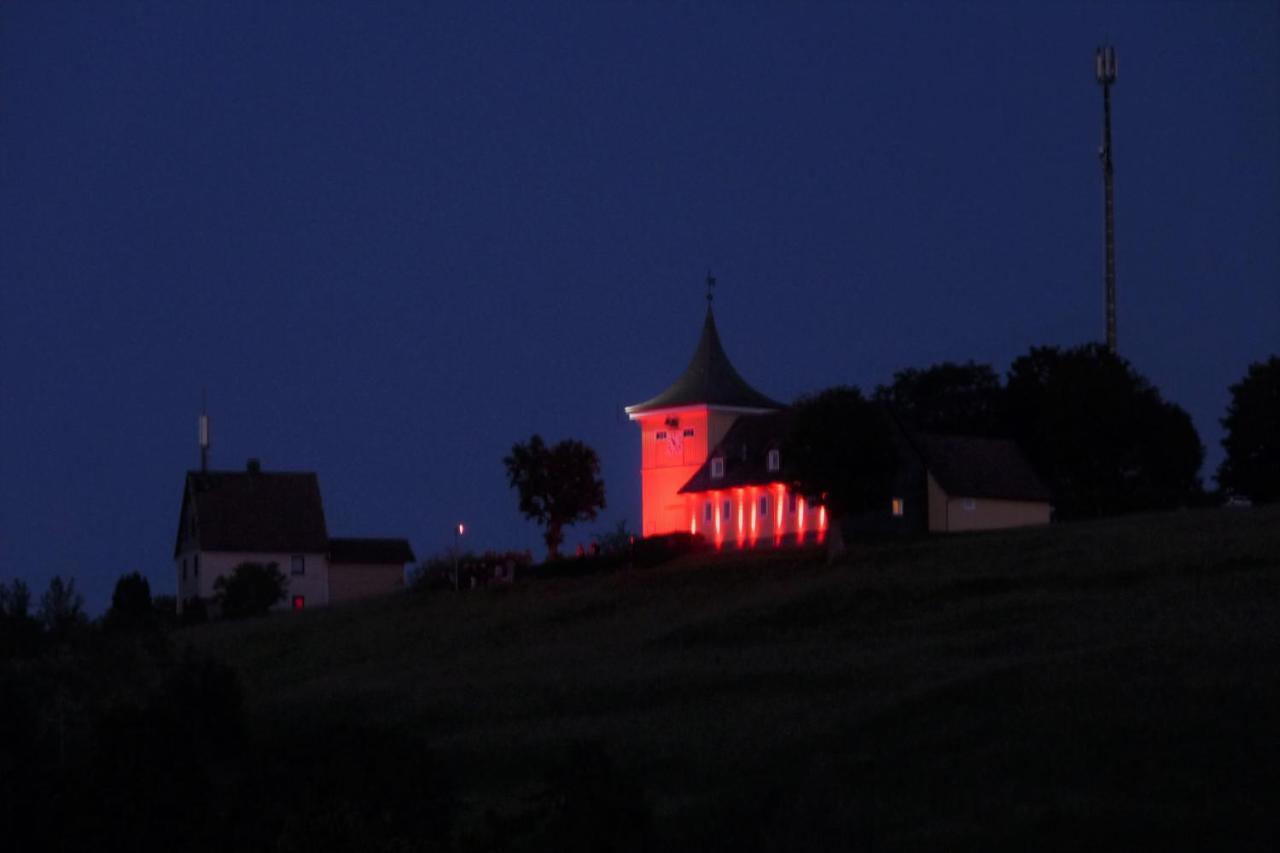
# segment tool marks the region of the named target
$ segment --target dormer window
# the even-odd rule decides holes
[[[721,457],[714,457],[711,461],[710,475],[712,479],[722,479],[724,476],[724,459]]]
[[[770,472],[775,472],[780,470],[780,451],[777,449],[772,449],[768,451],[767,458],[767,470]]]

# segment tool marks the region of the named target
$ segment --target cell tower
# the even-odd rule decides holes
[[[1109,351],[1114,354],[1117,350],[1114,200],[1114,187],[1111,132],[1110,87],[1116,80],[1116,57],[1114,47],[1103,46],[1096,49],[1095,60],[1096,79],[1102,88],[1104,117],[1103,138],[1099,154],[1103,167],[1105,202],[1105,284],[1106,306],[1106,343]]]

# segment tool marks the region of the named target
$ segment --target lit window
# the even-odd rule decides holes
[[[704,520],[709,524],[713,519],[713,507],[711,501],[704,502]]]
[[[768,515],[769,499],[767,495],[759,497],[759,512],[763,517]]]
[[[729,519],[732,513],[731,502],[730,500],[724,500],[722,506],[722,517],[725,519]]]
[[[777,472],[780,468],[780,451],[777,449],[772,449],[768,452],[767,461],[767,470],[771,472]]]
[[[659,431],[655,433],[655,439],[659,441],[664,441],[667,437],[667,431]]]
[[[291,558],[291,575],[305,575],[305,560],[304,555],[293,555]]]
[[[694,428],[686,428],[683,432],[684,437],[693,437],[695,433]]]
[[[896,517],[901,517],[904,513],[904,502],[902,498],[897,498],[893,498],[891,503],[892,511],[892,515]]]
[[[295,611],[302,611],[305,607],[305,596],[298,595],[292,597],[292,609]]]
[[[716,457],[711,460],[711,470],[710,474],[713,479],[719,479],[724,477],[724,459],[721,457]]]

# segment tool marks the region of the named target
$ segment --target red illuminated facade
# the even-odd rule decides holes
[[[642,530],[645,537],[683,531],[702,535],[719,547],[775,546],[785,542],[822,541],[827,525],[825,508],[807,506],[803,497],[790,491],[781,479],[781,448],[767,440],[745,441],[745,436],[780,435],[778,419],[786,417],[785,406],[756,391],[738,373],[724,352],[709,304],[698,346],[686,370],[670,387],[652,399],[626,408],[629,417],[641,427]]]

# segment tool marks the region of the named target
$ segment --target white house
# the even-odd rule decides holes
[[[255,459],[250,461],[244,471],[187,471],[173,558],[176,577],[179,614],[191,599],[213,599],[216,578],[228,575],[242,562],[275,563],[288,578],[287,596],[276,608],[300,610],[390,592],[403,587],[404,566],[415,558],[405,539],[341,539],[328,536],[317,476],[310,472],[263,472]]]

